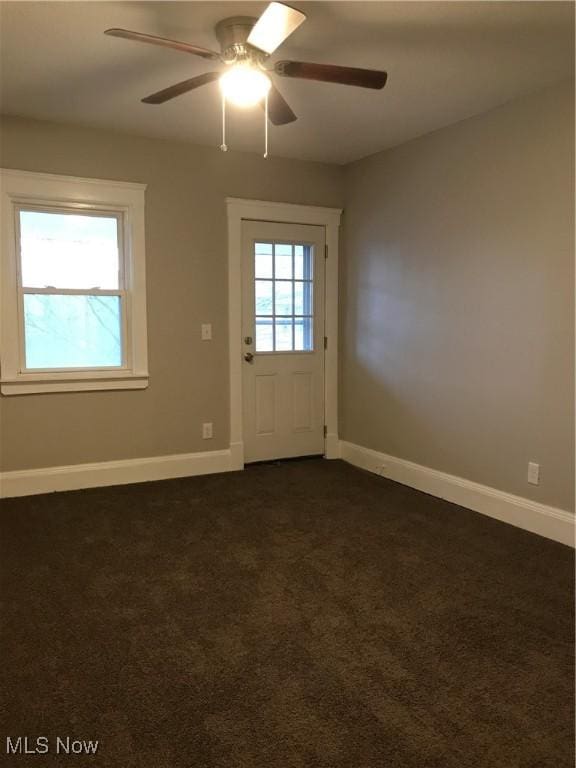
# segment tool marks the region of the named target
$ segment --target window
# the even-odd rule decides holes
[[[256,352],[272,352],[313,351],[313,246],[303,244],[256,242],[254,246],[255,274],[255,308]]]
[[[143,186],[2,170],[2,213],[5,235],[2,258],[3,281],[2,394],[92,389],[141,388],[147,385],[146,325],[144,283]]]
[[[122,248],[119,239],[121,216],[111,214],[85,213],[79,214],[69,210],[44,210],[18,208],[19,223],[20,301],[22,309],[25,370],[47,369],[122,367],[126,351],[123,336],[125,305],[122,275]]]

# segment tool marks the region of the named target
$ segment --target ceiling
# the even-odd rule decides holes
[[[270,129],[270,154],[344,164],[489,109],[515,97],[570,77],[574,77],[574,4],[570,2],[308,2],[290,0],[309,17],[270,60],[288,58],[388,70],[389,80],[382,92],[337,85],[277,78],[277,84],[299,118],[295,123]],[[149,136],[183,140],[218,147],[221,119],[218,87],[213,84],[162,105],[143,105],[139,99],[162,88],[214,68],[213,62],[174,51],[103,36],[105,28],[120,27],[175,38],[218,50],[213,28],[218,20],[233,15],[260,15],[267,2],[134,2],[4,2],[0,3],[1,105],[3,113],[101,127]],[[264,123],[260,108],[244,111],[229,109],[228,142],[231,149],[262,152]]]

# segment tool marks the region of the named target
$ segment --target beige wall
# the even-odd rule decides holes
[[[0,397],[1,469],[10,470],[211,450],[228,447],[227,254],[225,196],[332,206],[342,205],[343,171],[337,166],[272,158],[265,160],[255,155],[207,148],[15,118],[1,120],[1,163],[5,168],[148,183],[146,199],[146,226],[150,387],[146,390]],[[213,322],[213,342],[200,342],[200,322]],[[200,438],[202,421],[213,421],[215,439],[207,441]]]
[[[341,436],[352,442],[564,509],[573,509],[574,471],[574,307],[573,84],[548,89],[354,164],[347,168],[346,253],[344,265]],[[526,483],[527,461],[541,463],[541,485],[537,488]]]
[[[16,118],[1,119],[1,165],[10,168],[147,183],[147,255],[150,381],[148,390],[0,397],[1,470],[8,470],[209,450],[228,446],[227,301],[225,196],[341,206],[346,186],[345,249],[342,266],[341,435],[344,439],[431,467],[562,508],[573,508],[574,234],[573,209],[573,91],[560,85],[343,168],[218,150]],[[539,488],[526,484],[527,461],[538,461],[543,469]],[[214,342],[200,342],[200,322],[213,322]],[[205,442],[200,436],[201,421],[214,421],[215,439]]]

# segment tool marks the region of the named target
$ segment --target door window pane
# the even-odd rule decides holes
[[[312,282],[295,282],[294,287],[294,313],[297,315],[312,315]]]
[[[295,279],[301,279],[312,280],[312,248],[309,246],[294,246],[294,275]]]
[[[119,296],[108,296],[24,294],[24,320],[26,365],[28,369],[49,368],[117,367],[122,366],[121,309]]]
[[[264,352],[274,350],[273,325],[273,318],[268,318],[256,317],[256,350]]]
[[[273,282],[271,281],[256,280],[255,287],[255,315],[273,315],[273,296],[272,292],[273,288]]]
[[[277,351],[293,351],[293,339],[292,332],[293,324],[291,320],[287,321],[283,319],[275,321],[275,347]]]
[[[255,253],[255,278],[266,278],[271,279],[273,276],[273,259],[272,250],[268,253]],[[259,247],[257,243],[255,247]],[[273,249],[270,244],[270,249]]]
[[[289,352],[314,351],[313,285],[312,275],[313,269],[313,249],[310,245],[283,243],[268,243],[256,242],[254,246],[255,284],[255,332],[256,352],[284,351]]]
[[[295,317],[295,333],[294,350],[309,351],[313,350],[313,319],[310,317]]]
[[[275,315],[293,315],[292,291],[293,285],[292,281],[275,281]]]
[[[118,289],[119,283],[118,221],[117,217],[69,213],[63,213],[21,210],[19,215],[22,287],[41,288],[49,287],[71,289]]]
[[[275,279],[292,279],[293,275],[292,245],[275,244]]]
[[[273,251],[273,244],[265,242],[255,242],[255,255],[272,255]]]

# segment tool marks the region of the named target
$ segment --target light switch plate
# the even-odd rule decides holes
[[[529,483],[535,485],[539,485],[539,479],[540,465],[536,463],[530,462],[528,464],[528,472],[527,479]]]
[[[201,340],[212,340],[212,327],[211,323],[203,323],[201,326]]]

